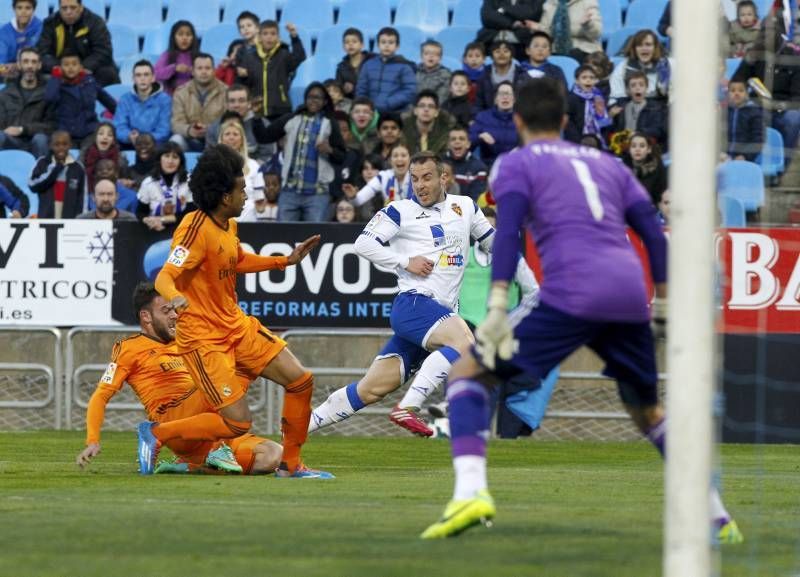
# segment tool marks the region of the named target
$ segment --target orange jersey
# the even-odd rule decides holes
[[[179,405],[197,391],[196,387],[178,351],[175,343],[164,343],[141,333],[115,343],[111,360],[90,401],[87,413],[87,444],[99,442],[100,432],[107,402],[128,382],[143,405],[150,420],[161,421],[165,412]]]
[[[242,252],[237,234],[238,228],[236,221],[231,218],[224,227],[211,216],[199,210],[186,216],[178,226],[173,236],[170,256],[156,279],[156,288],[165,299],[170,300],[180,294],[188,300],[189,306],[180,313],[177,328],[177,348],[183,352],[194,350],[202,344],[223,345],[230,334],[243,328],[247,316],[239,309],[236,291],[236,273],[286,267],[286,257],[260,257]]]

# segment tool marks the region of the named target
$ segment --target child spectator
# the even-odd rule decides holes
[[[257,162],[249,157],[246,137],[242,122],[232,119],[223,123],[220,128],[218,142],[227,145],[239,153],[244,162],[243,172],[245,184],[245,191],[247,198],[243,211],[238,220],[243,222],[256,220],[255,209],[255,199],[259,197],[264,198],[264,179]]]
[[[560,81],[566,90],[568,89],[568,84],[565,76],[561,68],[548,61],[552,51],[552,38],[545,32],[537,30],[532,35],[526,50],[528,61],[522,63],[522,66],[530,78],[550,77]]]
[[[405,142],[409,147],[412,154],[422,151],[431,151],[437,154],[443,153],[447,146],[448,133],[451,123],[449,115],[440,113],[437,95],[433,90],[423,90],[416,97],[412,116],[407,119],[403,131],[403,137]]]
[[[449,195],[461,195],[460,184],[455,180],[454,175],[455,171],[453,163],[449,159],[445,158],[442,161],[442,175],[445,180],[445,192]]]
[[[345,97],[341,84],[335,80],[329,79],[324,82],[325,88],[334,105],[334,110],[343,112],[349,115],[353,103],[351,99]]]
[[[256,197],[255,202],[256,221],[271,222],[277,221],[279,208],[278,202],[280,193],[281,180],[279,171],[279,167],[270,167],[268,171],[264,173],[265,188],[264,190],[263,199]]]
[[[354,184],[354,188],[351,192],[360,190],[377,175],[381,171],[385,169],[385,163],[383,158],[378,154],[368,154],[363,157],[359,172],[350,184]],[[362,221],[369,221],[375,213],[383,207],[383,199],[379,196],[375,196],[372,200],[357,208],[358,212],[357,220]]]
[[[632,71],[629,75],[626,82],[628,97],[619,100],[617,104],[611,107],[609,113],[613,120],[611,131],[616,132],[628,131],[641,133],[658,144],[662,150],[666,150],[668,142],[668,110],[666,104],[659,99],[646,99],[648,77],[642,71]]]
[[[390,161],[391,169],[381,171],[371,179],[359,190],[352,185],[343,185],[343,191],[346,197],[352,200],[357,207],[369,204],[376,197],[384,204],[397,200],[413,198],[413,192],[409,170],[411,156],[408,148],[403,144],[398,144],[392,152]]]
[[[30,203],[26,194],[20,189],[16,185],[10,178],[0,175],[0,219],[5,218],[7,210],[10,218],[14,219],[27,217],[29,213]]]
[[[472,111],[472,106],[469,100],[470,83],[468,75],[462,71],[456,71],[452,73],[449,86],[449,97],[444,103],[441,108],[445,111],[454,119],[456,124],[460,124],[467,127],[472,121],[473,116]]]
[[[404,122],[399,114],[395,113],[386,113],[381,116],[378,125],[378,140],[371,152],[380,155],[384,163],[389,161],[392,151],[396,145],[404,142],[403,137]]]
[[[492,63],[484,67],[484,71],[477,83],[477,88],[475,108],[478,112],[492,108],[495,98],[495,93],[500,83],[506,81],[510,83],[512,88],[528,76],[523,69],[513,58],[513,46],[506,40],[493,43],[490,51]]]
[[[343,46],[345,55],[337,66],[335,80],[341,84],[344,94],[348,98],[353,99],[355,96],[355,92],[360,72],[363,65],[366,61],[375,55],[364,50],[364,41],[362,32],[355,28],[347,28],[343,34]]]
[[[468,77],[473,87],[477,87],[477,81],[483,76],[486,53],[483,43],[479,42],[471,42],[466,45],[462,58],[462,70]],[[471,95],[474,101],[474,91]]]
[[[290,23],[286,24],[286,28],[290,35],[291,49],[280,41],[278,24],[274,21],[268,20],[261,23],[257,44],[254,51],[246,53],[239,71],[240,77],[244,77],[244,83],[249,87],[253,100],[260,100],[260,113],[271,120],[292,111],[292,104],[289,99],[289,88],[294,71],[306,58],[305,50],[294,25]]]
[[[765,137],[765,131],[762,108],[749,99],[746,85],[743,80],[735,79],[728,84],[727,137],[726,152],[731,159],[740,160],[754,161],[761,152]]]
[[[455,126],[449,130],[448,149],[445,157],[449,160],[453,168],[453,178],[459,185],[461,193],[477,201],[481,194],[486,191],[488,169],[482,160],[474,156],[470,151],[469,130],[463,126]]]
[[[604,128],[611,125],[612,121],[607,110],[602,94],[596,86],[598,80],[593,68],[588,65],[581,65],[576,69],[574,86],[567,96],[567,100],[569,123],[565,131],[566,139],[577,143],[585,134],[600,135]]]
[[[628,150],[623,156],[623,162],[632,170],[639,181],[648,192],[654,205],[658,205],[664,192],[667,188],[667,170],[662,161],[660,152],[657,147],[653,147],[648,139],[643,133],[634,132],[630,138]]]
[[[178,20],[172,27],[170,32],[168,49],[158,59],[155,65],[155,79],[161,83],[166,93],[172,95],[176,89],[192,80],[192,71],[194,59],[199,52],[199,42],[193,25],[185,20]]]
[[[216,78],[224,83],[228,86],[232,86],[237,80],[237,59],[240,52],[244,46],[244,41],[240,39],[236,39],[230,43],[225,57],[219,63],[215,71]]]
[[[733,58],[742,58],[750,47],[755,43],[760,31],[760,25],[757,13],[757,8],[755,4],[752,0],[742,0],[736,5],[737,17],[735,21],[731,23],[729,32],[730,48],[729,56]]]
[[[400,36],[396,29],[389,27],[383,27],[378,34],[378,41],[379,53],[378,57],[372,58],[363,64],[358,79],[356,90],[356,96],[370,98],[379,112],[403,112],[410,106],[414,99],[417,87],[413,64],[401,56],[396,54],[400,43]]]
[[[350,130],[354,138],[361,146],[362,152],[366,152],[371,150],[376,146],[378,139],[376,130],[380,117],[377,111],[375,111],[373,102],[368,97],[357,97],[353,102],[350,113]]]
[[[425,90],[429,90],[433,91],[437,94],[439,102],[444,102],[448,96],[451,71],[441,65],[443,50],[441,43],[433,40],[427,40],[421,46],[421,62],[417,69],[416,74],[417,92],[418,94]]]
[[[356,207],[352,200],[343,198],[337,202],[335,213],[335,222],[348,224],[356,221]]]
[[[133,164],[128,166],[124,173],[124,177],[121,182],[125,186],[134,190],[138,191],[143,180],[152,173],[157,163],[155,139],[148,133],[141,133],[137,139],[135,147],[135,160]]]
[[[122,166],[124,160],[120,152],[120,148],[117,142],[116,132],[112,124],[105,122],[101,122],[96,129],[93,140],[88,146],[81,151],[80,161],[83,163],[86,175],[88,189],[90,193],[94,191],[96,165],[99,160],[106,159],[112,160],[118,168]]]
[[[646,98],[668,99],[673,62],[665,56],[664,48],[652,30],[645,29],[637,32],[629,39],[623,52],[625,59],[616,65],[610,79],[610,91],[609,104],[614,104],[617,99],[624,98],[626,91],[626,81],[629,75],[635,71],[643,72],[647,79],[647,87]]]
[[[85,172],[83,166],[69,154],[72,142],[69,132],[57,129],[52,135],[50,141],[50,153],[38,159],[33,169],[29,182],[30,189],[39,195],[38,218],[75,218],[87,209]]]
[[[600,90],[606,103],[609,103],[610,87],[610,77],[614,69],[613,63],[605,52],[601,50],[590,54],[584,59],[584,64],[591,66],[594,70],[598,80],[596,87]]]
[[[165,226],[175,224],[183,214],[193,209],[192,196],[188,184],[188,176],[184,153],[180,146],[172,142],[168,142],[159,149],[154,170],[142,183],[137,196],[138,202],[136,217],[152,230],[159,231],[164,230]]]
[[[98,100],[113,114],[116,109],[116,100],[97,84],[93,76],[82,68],[80,57],[75,54],[66,53],[60,58],[61,66],[53,68],[51,77],[48,81],[45,91],[45,102],[55,105],[58,125],[58,129],[66,131],[78,143],[93,135],[98,123],[95,107]]]
[[[121,145],[134,146],[139,135],[143,133],[149,133],[159,144],[166,141],[169,137],[171,132],[170,127],[172,100],[161,88],[160,84],[154,81],[154,69],[148,60],[140,60],[134,64],[133,73],[133,90],[122,95],[119,100],[113,122],[117,132],[118,139]]]
[[[126,186],[119,178],[119,167],[112,159],[100,159],[96,164],[95,169],[95,185],[103,179],[116,183],[117,199],[115,207],[121,210],[134,214],[138,205],[137,192]],[[94,189],[92,189],[92,194],[88,195],[88,208],[90,211],[95,209]]]
[[[237,17],[237,25],[243,47],[236,60],[237,63],[241,63],[245,55],[255,52],[259,41],[259,35],[260,19],[256,14],[250,11],[243,11]]]
[[[492,108],[479,112],[470,128],[470,140],[474,146],[479,148],[481,158],[489,167],[501,153],[509,151],[517,145],[518,141],[517,132],[512,117],[512,113],[514,102],[514,90],[510,81],[503,81],[498,84],[496,89],[495,104]]]
[[[6,79],[13,78],[18,75],[17,64],[17,56],[23,48],[35,47],[42,32],[42,21],[33,14],[37,4],[37,0],[13,0],[12,4],[14,12],[14,18],[0,28],[0,75]]]

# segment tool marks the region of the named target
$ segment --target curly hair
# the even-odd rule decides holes
[[[195,204],[202,210],[207,213],[217,209],[224,195],[232,191],[236,183],[236,179],[243,176],[244,161],[241,155],[233,149],[223,144],[216,144],[207,148],[200,157],[193,171],[189,184]]]

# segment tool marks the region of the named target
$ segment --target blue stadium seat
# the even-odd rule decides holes
[[[133,76],[133,72],[134,64],[141,59],[146,59],[146,55],[139,54],[125,59],[120,62],[118,62],[120,69],[119,75],[121,80],[125,82],[132,82]]]
[[[170,25],[179,20],[186,20],[191,21],[197,32],[201,37],[203,32],[220,23],[220,4],[219,0],[170,0],[168,7],[166,22]]]
[[[83,0],[82,3],[84,7],[88,9],[102,18],[106,19],[107,6],[105,0]],[[54,3],[57,7],[58,2]],[[38,11],[38,5],[37,7],[37,13]]]
[[[452,26],[465,26],[481,28],[483,26],[480,15],[482,3],[482,0],[459,0],[453,7],[453,13]]]
[[[756,158],[756,162],[760,165],[765,176],[774,177],[784,172],[785,168],[785,160],[784,141],[780,132],[767,126],[764,146],[760,155]]]
[[[718,198],[718,205],[721,215],[721,226],[728,228],[742,228],[746,226],[746,212],[742,203],[739,199],[733,197],[728,195],[720,195]]]
[[[460,62],[462,58],[464,47],[470,42],[474,41],[477,34],[478,28],[463,26],[452,26],[442,30],[435,36],[435,40],[441,43],[443,47],[443,55],[448,58],[456,59]]]
[[[397,53],[414,63],[418,63],[420,59],[420,45],[430,36],[418,28],[411,26],[401,26],[399,25],[395,27],[400,35],[400,46]],[[378,53],[377,41],[376,37],[375,52]]]
[[[441,30],[448,26],[448,21],[449,17],[447,5],[445,0],[400,0],[395,16],[395,26],[414,26],[419,28],[429,34],[435,34]]]
[[[739,67],[741,63],[742,59],[740,58],[726,58],[726,71],[725,75],[726,79],[730,80],[733,76]]]
[[[142,35],[162,22],[162,7],[160,2],[154,2],[151,0],[111,0],[109,11],[108,24],[119,24],[128,26],[134,29],[138,34]]]
[[[343,48],[343,35],[348,26],[339,24],[322,31],[317,38],[314,54],[315,56],[319,55],[329,59],[335,59],[339,61],[345,56]],[[369,48],[369,35],[364,33],[365,49]]]
[[[610,57],[618,56],[620,52],[624,49],[628,39],[639,30],[638,28],[624,27],[609,35],[606,46],[606,54]]]
[[[452,58],[444,55],[441,62],[442,66],[448,69],[452,72],[452,71],[461,70],[462,68],[462,58]]]
[[[719,194],[730,196],[739,200],[746,211],[756,211],[764,204],[765,196],[764,175],[759,165],[751,162],[734,160],[723,163],[718,170],[718,179],[719,183],[718,190]]]
[[[28,182],[35,164],[36,160],[32,154],[26,151],[20,150],[0,150],[0,167],[2,167],[2,174],[10,179],[28,196],[30,203],[30,214],[36,214],[38,210],[39,197],[29,189]]]
[[[574,82],[574,76],[575,72],[580,65],[578,61],[569,56],[553,55],[547,60],[561,69],[565,76],[568,86],[572,86]]]
[[[113,53],[115,61],[118,65],[125,60],[135,55],[139,54],[139,38],[137,33],[131,28],[125,25],[113,24],[108,26],[112,42]]]
[[[185,152],[186,167],[187,171],[191,172],[196,165],[201,154],[200,152]]]
[[[757,15],[760,20],[768,15],[774,3],[774,0],[754,0],[757,8]]]
[[[118,102],[122,95],[133,90],[132,84],[114,84],[103,87],[105,90]],[[95,110],[99,119],[109,119],[106,115],[107,111],[103,104],[102,105],[98,99]]]
[[[629,6],[626,14],[625,23],[625,27],[648,28],[655,31],[668,0],[632,0]]]
[[[231,42],[239,37],[238,29],[235,24],[223,23],[210,28],[202,35],[201,44],[202,51],[210,54],[215,57],[215,62],[217,62],[227,55],[228,48]]]
[[[262,20],[276,20],[276,4],[275,0],[228,0],[223,2],[223,8],[224,12],[222,22],[236,24],[236,20],[239,14],[244,11],[249,11],[255,13]]]
[[[388,0],[344,0],[339,10],[338,25],[357,28],[361,30],[365,37],[372,36],[382,27],[391,25],[391,13]]]
[[[600,0],[599,3],[602,22],[602,35],[603,39],[608,39],[611,34],[622,28],[622,11],[619,0]]]
[[[162,53],[167,50],[169,43],[170,26],[166,24],[161,24],[145,31],[142,52],[144,54],[156,55],[156,59]]]
[[[131,166],[136,163],[136,150],[122,150],[121,152],[125,158],[128,165]]]
[[[329,0],[287,0],[281,15],[281,21],[282,29],[287,23],[291,23],[299,28],[303,28],[314,36],[334,24],[334,17],[333,8]],[[310,46],[305,47],[310,51]]]
[[[298,27],[298,35],[303,45],[307,57],[312,56],[312,35],[310,31]],[[280,40],[287,45],[291,45],[289,33],[283,27],[280,31]]]

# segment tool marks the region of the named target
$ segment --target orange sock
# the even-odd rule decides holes
[[[300,463],[300,450],[306,440],[311,412],[311,399],[313,391],[313,377],[312,373],[306,373],[299,379],[285,386],[285,392],[281,423],[283,446],[282,469],[285,465],[285,469],[293,473]]]
[[[154,436],[163,443],[174,439],[191,440],[202,440],[211,441],[239,436],[247,432],[250,427],[250,422],[240,422],[227,419],[216,413],[203,413],[193,416],[155,425],[152,430]]]

